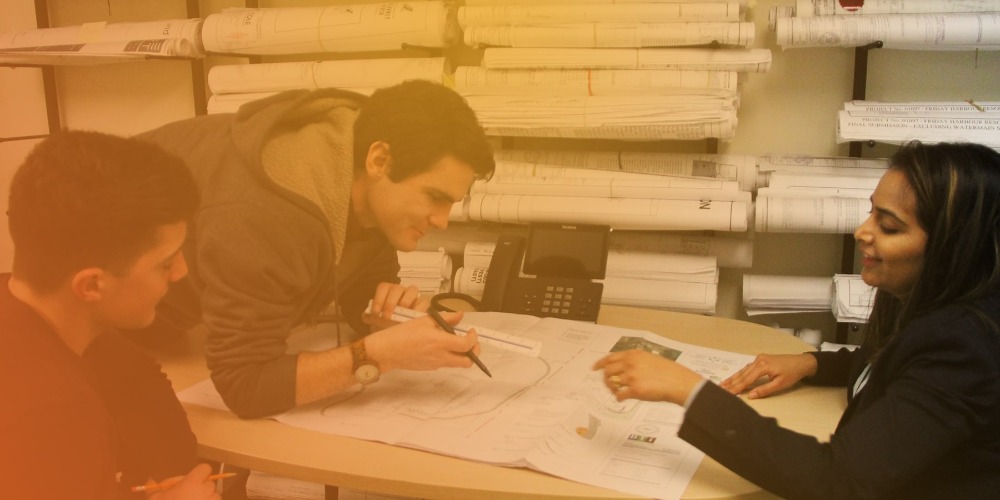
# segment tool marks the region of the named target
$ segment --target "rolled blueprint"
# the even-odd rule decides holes
[[[441,249],[437,251],[427,251],[397,252],[400,268],[398,276],[403,286],[417,286],[422,293],[436,294],[447,290],[446,284],[450,285],[450,281],[452,274],[452,258]]]
[[[563,151],[511,150],[501,149],[494,152],[497,168],[501,168],[510,163],[521,165],[529,164],[541,167],[556,166],[640,173],[657,175],[713,178],[738,182],[741,190],[752,191],[756,189],[758,180],[756,157],[749,155],[697,154],[619,151],[585,151],[569,150]]]
[[[677,48],[664,49],[650,48],[511,48],[497,47],[485,49],[482,61],[482,67],[496,69],[527,68],[627,69],[672,69],[753,72],[766,72],[770,67],[772,57],[769,49],[729,49]]]
[[[477,66],[461,66],[455,69],[454,79],[456,91],[465,96],[482,95],[553,95],[574,96],[619,95],[701,95],[719,97],[735,97],[738,87],[738,74],[732,71],[608,69],[604,70],[560,69],[490,69]]]
[[[748,315],[829,311],[833,292],[833,281],[830,276],[818,277],[754,275],[743,275],[743,302]]]
[[[615,23],[644,22],[740,21],[741,9],[738,2],[719,2],[708,3],[667,3],[599,4],[589,5],[585,8],[569,8],[565,5],[547,3],[539,5],[500,5],[459,7],[457,14],[457,20],[463,29],[472,26],[527,24],[538,25],[590,22]]]
[[[126,22],[118,23],[96,22],[73,26],[27,30],[0,34],[0,61],[24,64],[93,64],[156,57],[203,57],[205,53],[201,41],[202,19],[177,19],[141,22]]]
[[[758,196],[755,202],[755,231],[760,232],[798,232],[851,234],[867,216],[871,209],[871,200],[858,198],[814,197],[774,197]]]
[[[413,1],[312,7],[257,9],[233,8],[205,17],[203,33],[204,48],[209,52],[260,55],[399,50],[404,44],[431,47],[444,47],[446,8],[443,1]]]
[[[516,223],[541,222],[555,222],[610,225],[613,229],[745,231],[748,226],[748,202],[605,198],[591,197],[474,194],[469,196],[469,220]]]
[[[212,66],[208,74],[208,86],[213,94],[273,92],[295,89],[342,88],[369,94],[371,89],[389,86],[411,79],[420,79],[441,82],[445,66],[445,57],[430,58],[399,58],[267,63]]]
[[[931,50],[1000,50],[1000,13],[958,13],[954,14],[897,14],[842,16],[794,17],[776,19],[776,42],[785,48],[828,46],[861,46],[880,41],[885,48]]]
[[[663,309],[697,313],[714,314],[717,300],[717,284],[660,280],[610,277],[600,281],[604,284],[602,304],[610,304]]]
[[[464,30],[464,42],[473,47],[482,45],[511,47],[614,48],[677,47],[704,45],[714,43],[729,46],[747,47],[754,42],[755,24],[748,22],[674,22],[670,23],[590,23],[547,25],[470,26]]]

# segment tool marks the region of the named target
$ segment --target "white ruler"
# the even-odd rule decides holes
[[[535,357],[539,356],[542,346],[541,342],[483,327],[460,323],[454,327],[456,334],[465,336],[471,328],[475,330],[481,342],[495,346],[499,348]],[[394,309],[391,319],[397,322],[405,322],[425,316],[426,313],[399,306]],[[371,314],[372,305],[370,300],[366,313]]]

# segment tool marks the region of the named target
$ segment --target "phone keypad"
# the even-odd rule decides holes
[[[522,280],[520,293],[523,307],[521,313],[544,317],[554,317],[586,321],[596,321],[600,305],[600,300],[603,290],[603,284],[584,281],[570,285],[563,284],[564,280],[549,280],[541,278],[535,279]]]

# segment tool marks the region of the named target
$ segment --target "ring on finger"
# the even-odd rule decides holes
[[[621,384],[621,379],[619,375],[613,375],[609,376],[608,381],[612,383],[612,384],[619,385]]]

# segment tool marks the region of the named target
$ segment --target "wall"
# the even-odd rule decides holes
[[[820,155],[847,155],[847,146],[835,143],[836,112],[851,95],[854,50],[849,48],[800,49],[783,50],[773,44],[773,35],[765,29],[770,6],[792,4],[791,0],[763,0],[753,3],[748,17],[758,25],[755,46],[771,48],[774,60],[770,72],[750,75],[743,87],[736,138],[720,144],[720,152],[748,154],[801,153]],[[61,114],[64,126],[129,135],[194,114],[190,66],[186,61],[152,61],[92,67],[60,67],[56,69]],[[876,50],[870,53],[869,100],[959,100],[1000,101],[1000,52],[922,52]],[[792,234],[756,234],[755,239],[755,264],[747,273],[828,276],[840,270],[841,235]],[[187,18],[183,0],[49,0],[52,25],[76,25],[86,22]],[[0,69],[0,115],[6,117],[0,125],[0,136],[24,135],[45,130],[45,115],[38,69]],[[724,269],[721,276],[718,315],[745,319],[741,299],[742,271]],[[34,27],[33,0],[5,0],[5,15],[0,21],[0,32]],[[831,341],[835,327],[830,313],[751,318],[762,323],[780,322],[784,326],[820,328]],[[33,142],[0,143],[0,177],[5,181]],[[361,1],[301,0],[261,0],[260,7],[310,6],[357,3]],[[201,16],[230,7],[240,7],[244,3],[234,0],[201,0]],[[0,239],[0,266],[9,267],[10,242]],[[865,152],[866,156],[886,156],[892,152],[891,146],[880,146]],[[207,64],[240,62],[241,58],[211,57]],[[590,148],[607,148],[618,144],[594,143]],[[546,147],[546,141],[531,141],[531,147]],[[631,144],[624,147],[639,149],[650,146]]]
[[[0,122],[0,138],[5,138],[37,135],[47,133],[47,122],[41,76],[41,70],[34,68],[0,68],[0,114],[3,118]],[[0,205],[6,210],[10,179],[17,166],[38,140],[0,141]],[[36,27],[33,4],[29,1],[18,0],[13,2],[5,2],[4,15],[0,17],[0,33]],[[0,233],[0,270],[9,270],[12,254],[12,246],[6,228],[6,219],[4,218],[3,229]]]

